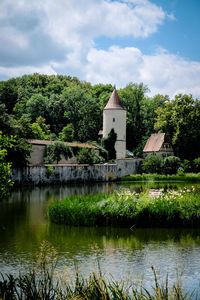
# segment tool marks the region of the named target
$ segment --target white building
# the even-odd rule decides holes
[[[117,135],[117,140],[115,144],[116,156],[117,159],[125,158],[126,152],[126,111],[121,102],[118,94],[116,89],[115,88],[108,102],[103,111],[103,138],[107,137],[111,130],[113,128],[115,132]]]

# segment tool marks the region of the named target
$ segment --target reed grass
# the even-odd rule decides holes
[[[120,181],[181,181],[196,182],[200,181],[200,173],[187,173],[183,174],[168,175],[154,174],[134,174],[120,178]]]
[[[109,225],[123,227],[133,226],[142,227],[156,226],[163,227],[192,226],[196,227],[200,225],[200,191],[193,187],[189,188],[184,188],[180,190],[169,190],[166,192],[163,191],[159,197],[155,198],[150,197],[148,190],[140,194],[140,195],[127,189],[109,194],[105,194],[81,196],[73,196],[69,197],[64,200],[51,203],[48,208],[48,214],[51,222],[62,224],[79,226],[80,225],[99,225],[97,226]]]
[[[53,247],[50,247],[47,243],[43,243],[41,249],[50,251],[49,252],[41,253],[40,258],[37,262],[37,268],[35,266],[24,275],[20,274],[15,278],[10,274],[5,276],[1,275],[0,280],[0,300],[25,300],[23,299],[31,300],[78,300],[154,300],[186,300],[193,299],[195,293],[189,294],[184,291],[178,279],[176,283],[169,285],[168,275],[163,283],[159,281],[154,267],[152,267],[153,275],[152,286],[149,290],[141,284],[139,285],[136,283],[124,280],[120,282],[115,281],[113,278],[106,278],[100,270],[98,274],[94,272],[88,278],[84,278],[76,269],[74,280],[70,281],[67,277],[64,281],[62,276],[62,280],[57,275],[55,261],[52,256]]]

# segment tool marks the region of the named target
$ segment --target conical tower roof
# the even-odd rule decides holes
[[[116,109],[121,110],[125,110],[125,109],[122,104],[119,97],[118,93],[116,89],[114,89],[110,98],[107,104],[104,109],[105,110]]]

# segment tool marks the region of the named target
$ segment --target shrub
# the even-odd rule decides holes
[[[84,147],[86,148],[82,148],[78,153],[77,158],[77,162],[80,164],[93,164],[104,163],[105,161],[105,159],[97,154],[93,149]]]
[[[183,168],[185,173],[186,172],[189,173],[187,172],[192,172],[193,171],[192,162],[190,162],[190,161],[185,159],[182,164],[182,168]]]
[[[59,159],[60,161],[63,156],[67,161],[67,159],[72,157],[72,151],[70,147],[66,145],[62,142],[57,141],[52,144],[47,146],[46,150],[45,159],[45,163],[53,163],[55,160],[58,164]]]
[[[148,173],[156,173],[160,174],[162,173],[163,159],[161,154],[158,154],[158,156],[155,152],[147,156],[146,157],[142,163],[142,168],[143,172]]]
[[[194,171],[198,173],[199,171],[200,173],[200,157],[193,160],[195,161],[193,161],[194,167]]]
[[[181,161],[180,158],[179,158],[175,156],[167,156],[169,157],[165,157],[163,163],[163,170],[165,174],[176,174],[178,170],[178,169],[181,165]]]

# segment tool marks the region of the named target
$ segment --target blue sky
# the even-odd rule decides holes
[[[117,88],[123,87],[130,82],[142,82],[150,88],[150,97],[158,93],[173,96],[179,93],[189,93],[196,97],[200,98],[200,36],[199,32],[200,24],[200,0],[194,0],[75,0],[0,0],[0,80],[5,80],[9,78],[37,72],[43,74],[62,74],[76,76],[83,80],[89,81],[93,84],[100,83],[109,83],[116,84]]]

